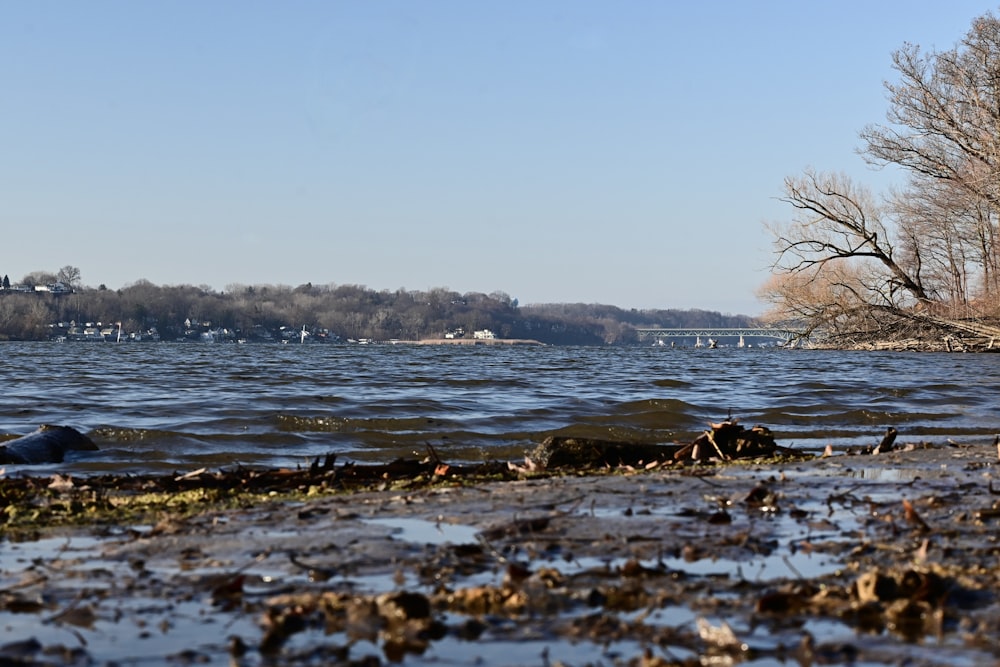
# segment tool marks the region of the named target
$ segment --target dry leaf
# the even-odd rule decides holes
[[[47,488],[56,491],[62,492],[71,490],[75,486],[70,476],[64,476],[57,474],[55,474]]]

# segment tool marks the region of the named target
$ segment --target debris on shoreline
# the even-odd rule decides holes
[[[308,495],[366,490],[416,489],[433,486],[516,480],[525,476],[624,471],[717,461],[800,456],[795,450],[777,445],[768,429],[759,425],[747,430],[732,419],[713,424],[690,444],[657,444],[556,436],[549,436],[525,457],[524,465],[502,461],[456,464],[445,462],[429,444],[424,459],[399,458],[385,463],[338,462],[335,454],[315,458],[308,467],[268,469],[237,467],[212,471],[206,468],[169,475],[98,475],[79,480],[57,475],[48,481],[37,478],[9,475],[4,478],[0,493],[0,536],[21,525],[82,523],[100,515],[137,518],[140,512],[185,507],[193,511],[205,503],[238,503],[242,497],[269,495]]]
[[[913,449],[897,446],[894,427],[881,438],[879,456],[804,457],[777,445],[768,429],[727,420],[710,426],[688,444],[634,446],[612,441],[549,437],[527,456],[534,470],[497,461],[474,465],[450,465],[430,446],[424,459],[373,464],[339,463],[332,454],[298,470],[200,470],[155,477],[0,477],[0,624],[15,633],[0,642],[0,663],[21,665],[148,664],[408,665],[478,663],[486,667],[532,663],[675,667],[747,663],[913,665],[993,663],[1000,657],[994,631],[1000,621],[1000,569],[991,557],[1000,507],[994,482],[998,464],[995,443]],[[705,465],[743,459],[753,465]]]
[[[796,450],[778,445],[769,429],[759,425],[747,429],[731,418],[722,422],[709,424],[709,428],[689,444],[654,444],[555,436],[548,437],[526,457],[525,467],[518,470],[550,470],[564,468],[612,468],[621,466],[650,468],[677,463],[706,462],[712,460],[723,462],[741,459],[767,458],[779,456],[792,457],[801,455]]]

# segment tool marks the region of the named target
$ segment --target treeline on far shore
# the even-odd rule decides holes
[[[195,337],[204,332],[224,332],[229,336],[249,340],[272,340],[291,330],[323,333],[326,340],[419,340],[456,335],[472,336],[476,330],[490,330],[499,338],[536,340],[548,344],[579,345],[638,344],[637,329],[660,327],[743,327],[754,323],[754,318],[701,310],[637,310],[597,304],[544,304],[522,305],[505,293],[459,293],[443,287],[424,291],[378,291],[359,285],[233,285],[222,291],[188,285],[159,286],[143,280],[120,289],[74,287],[71,292],[0,292],[0,340],[45,340],[64,335],[65,331],[112,325],[127,336],[134,334],[147,339],[152,331],[160,341]]]

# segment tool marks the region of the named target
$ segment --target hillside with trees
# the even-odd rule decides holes
[[[13,286],[8,279],[0,293],[0,340],[44,340],[65,333],[71,325],[122,323],[123,332],[148,334],[154,330],[161,340],[191,339],[207,331],[217,332],[222,339],[272,341],[298,333],[303,327],[318,340],[416,340],[444,337],[447,332],[489,329],[501,338],[531,339],[550,344],[573,345],[622,345],[638,343],[636,329],[658,327],[738,327],[752,324],[753,318],[699,310],[626,310],[613,306],[593,304],[540,304],[523,306],[505,293],[460,293],[443,287],[424,291],[378,291],[356,285],[231,285],[221,292],[189,285],[161,286],[142,280],[118,290],[82,287],[78,268],[65,267],[55,274],[35,272]]]
[[[1000,247],[1000,21],[990,12],[974,20],[968,33],[953,49],[929,52],[914,44],[905,44],[891,56],[899,80],[887,82],[888,124],[871,124],[860,132],[862,155],[871,166],[892,168],[906,177],[901,189],[879,194],[843,175],[812,170],[785,179],[782,200],[794,210],[791,220],[772,228],[776,258],[772,277],[759,294],[773,305],[769,317],[804,322],[842,347],[874,340],[909,337],[942,340],[973,329],[989,340],[1000,339]]]

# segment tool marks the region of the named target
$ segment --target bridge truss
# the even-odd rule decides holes
[[[700,328],[650,328],[636,329],[640,341],[652,338],[656,339],[679,338],[708,338],[717,339],[726,337],[739,338],[766,338],[779,340],[787,342],[803,337],[805,332],[790,329],[775,327],[714,328],[710,327]]]

